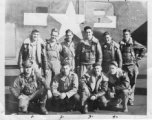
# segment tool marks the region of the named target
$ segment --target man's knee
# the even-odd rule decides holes
[[[19,102],[19,111],[23,112],[27,112],[28,104],[29,106],[29,101],[25,99],[20,99]]]
[[[99,97],[98,100],[99,104],[102,104],[105,108],[107,105],[108,101],[105,96],[101,96],[103,97]]]
[[[80,95],[76,93],[73,97],[75,101],[78,101],[76,102],[80,101]]]
[[[123,90],[122,91],[122,95],[126,97],[128,97],[129,93],[129,90],[127,89]]]

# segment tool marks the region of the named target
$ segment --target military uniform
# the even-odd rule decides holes
[[[33,44],[30,39],[31,38],[28,38],[24,41],[19,53],[18,64],[20,69],[24,68],[23,67],[23,63],[28,60],[32,60],[33,62],[33,66],[34,70],[40,74],[41,74],[42,71],[44,75],[45,74],[45,70],[48,70],[48,68],[46,56],[45,49],[45,45],[44,41],[40,38],[36,41]],[[43,69],[43,71],[40,70]]]
[[[60,73],[61,65],[61,59],[62,55],[61,57],[62,47],[60,43],[55,43],[55,45],[53,46],[51,46],[49,40],[47,40],[46,43],[46,53],[48,64],[50,71],[48,74],[47,79],[47,83],[50,85],[52,81],[51,81],[56,74]]]
[[[77,74],[74,73],[70,71],[70,72],[68,76],[64,76],[62,72],[58,74],[54,77],[53,82],[51,87],[53,95],[53,98],[54,96],[56,102],[54,103],[59,104],[64,101],[66,103],[61,105],[64,105],[60,107],[64,107],[69,105],[67,104],[72,104],[74,102],[78,102],[79,100],[79,95],[77,94],[78,88],[79,82],[78,84],[78,79]],[[60,98],[61,93],[65,93],[66,94],[66,98],[62,100]],[[70,103],[68,102],[71,101]]]
[[[92,96],[96,96],[96,99],[94,103],[96,103],[97,101],[98,105],[98,106],[102,106],[106,107],[108,101],[106,100],[105,95],[108,88],[108,80],[107,76],[103,73],[101,72],[99,76],[95,76],[95,74],[93,70],[89,71],[83,75],[80,81],[80,85],[81,97],[81,106],[85,106],[87,104],[87,100]]]
[[[27,109],[29,105],[29,102],[40,99],[41,106],[40,106],[43,110],[44,112],[44,108],[46,113],[45,104],[46,106],[47,94],[47,90],[51,89],[50,88],[46,83],[44,78],[42,78],[40,74],[35,72],[36,73],[32,73],[30,77],[28,78],[25,77],[24,73],[20,74],[15,80],[12,86],[10,86],[10,91],[14,96],[19,99],[19,106],[19,110],[23,112],[27,112]],[[23,96],[22,97],[20,100],[19,97],[19,96]]]
[[[109,73],[107,74],[109,79],[108,86],[109,90],[108,88],[108,99],[110,100],[109,103],[111,105],[116,105],[120,103],[120,100],[122,100],[123,106],[124,111],[127,112],[128,110],[127,105],[128,99],[130,88],[130,83],[127,73],[123,71],[119,68],[118,68],[116,73],[117,74],[113,75]],[[114,96],[111,96],[111,92],[115,94]],[[115,101],[116,100],[115,104],[113,101]]]
[[[125,40],[120,41],[120,48],[122,55],[123,62],[123,66],[122,69],[128,72],[128,75],[130,80],[130,84],[132,89],[132,93],[130,97],[129,98],[130,104],[131,102],[133,106],[134,96],[135,86],[138,73],[139,73],[138,70],[139,63],[137,59],[138,59],[138,57],[142,58],[145,54],[146,52],[146,48],[142,45],[135,41],[130,37],[129,41],[127,42],[123,41]]]
[[[77,73],[80,79],[83,75],[83,74],[87,72],[87,71],[92,69],[92,65],[96,62],[98,62],[102,63],[102,52],[100,44],[98,40],[99,39],[97,39],[93,36],[92,40],[90,40],[90,43],[86,38],[80,42],[80,44],[78,46],[76,56],[76,64],[78,68],[79,66],[79,69],[77,69]]]
[[[118,67],[121,68],[122,66],[122,56],[119,48],[119,44],[113,41],[112,40],[110,44],[108,43],[104,43],[102,46],[103,56],[103,60],[102,64],[103,72],[107,73],[109,70],[109,63],[112,61],[116,61],[118,63]]]
[[[66,42],[66,39],[62,44],[62,51],[63,61],[61,62],[69,62],[71,66],[71,68],[74,72],[75,68],[75,49],[76,47],[73,41],[69,44]]]

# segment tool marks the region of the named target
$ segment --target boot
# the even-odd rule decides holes
[[[86,103],[83,107],[82,113],[83,112],[85,114],[89,113],[88,112],[88,105]]]
[[[48,113],[47,109],[45,108],[47,99],[47,95],[45,95],[42,101],[41,103],[40,101],[40,109],[42,114],[47,115]]]

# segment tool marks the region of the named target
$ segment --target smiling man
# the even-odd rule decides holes
[[[53,77],[57,74],[60,73],[61,65],[61,57],[62,47],[60,43],[58,41],[58,37],[59,33],[57,29],[54,28],[53,30],[52,28],[51,35],[50,34],[51,38],[47,40],[46,41],[46,53],[49,69],[49,71],[47,77],[47,82],[50,86],[51,85]]]
[[[73,109],[72,107],[74,104],[75,103],[79,101],[80,97],[77,92],[78,91],[78,87],[79,83],[78,82],[78,78],[77,74],[73,73],[75,72],[70,71],[71,67],[70,63],[68,62],[64,62],[62,65],[62,72],[58,74],[54,77],[53,82],[51,88],[52,88],[53,98],[55,99],[54,101],[55,103],[53,104],[57,106],[55,107],[58,107],[63,110],[69,110]]]
[[[96,62],[98,62],[102,63],[102,52],[100,44],[98,39],[93,36],[93,29],[91,27],[87,26],[84,29],[85,34],[85,38],[82,40],[81,41],[79,45],[78,46],[76,54],[76,59],[77,73],[79,76],[80,79],[83,75],[83,74],[87,72],[87,71],[92,69],[92,65]]]
[[[123,38],[120,42],[120,49],[122,54],[123,64],[122,69],[126,71],[127,73],[128,71],[129,80],[130,78],[130,83],[132,91],[131,95],[130,95],[128,104],[132,106],[134,105],[134,95],[136,82],[137,76],[139,73],[138,69],[139,65],[139,60],[140,60],[145,56],[146,52],[147,51],[145,46],[141,45],[141,44],[134,40],[133,39],[131,36],[131,31],[128,29],[124,29],[123,32]]]
[[[93,64],[93,70],[89,71],[83,75],[80,81],[80,85],[81,99],[82,112],[84,113],[88,113],[88,106],[89,104],[87,103],[89,99],[90,100],[92,101],[92,106],[90,107],[105,107],[107,106],[107,102],[108,102],[105,97],[106,92],[108,88],[108,80],[107,76],[103,73],[102,74],[102,70],[101,63],[100,63],[96,62],[98,63]]]
[[[51,95],[52,97],[52,94],[50,90],[50,85],[49,87],[45,80],[40,74],[35,71],[33,71],[33,62],[28,60],[23,63],[23,73],[22,73],[17,77],[12,85],[11,87],[10,85],[10,91],[19,101],[19,111],[28,113],[28,107],[30,102],[34,102],[40,100],[40,109],[42,114],[48,114],[48,112],[46,108],[45,109],[47,98],[47,93]]]
[[[75,52],[76,46],[74,42],[73,41],[73,36],[74,36],[73,32],[69,29],[65,31],[67,32],[64,33],[66,33],[65,37],[67,37],[63,40],[65,41],[61,43],[62,45],[63,50],[62,48],[62,50],[63,62],[67,61],[68,62],[71,64],[71,70],[74,71],[75,69]]]
[[[48,68],[46,56],[45,49],[45,44],[43,40],[41,39],[40,34],[38,30],[32,30],[32,31],[29,38],[26,39],[23,43],[19,53],[19,57],[18,62],[21,74],[22,72],[23,74],[23,64],[26,60],[30,60],[33,61],[33,66],[34,70],[40,74],[43,72],[44,75],[46,75]],[[40,70],[44,69],[43,70],[43,71]]]
[[[112,61],[116,61],[118,63],[118,67],[121,68],[122,66],[122,56],[119,48],[119,44],[114,41],[113,40],[111,34],[109,32],[105,32],[103,35],[105,40],[107,41],[102,45],[103,57],[102,68],[103,66],[103,72],[107,73],[109,70],[109,63]]]

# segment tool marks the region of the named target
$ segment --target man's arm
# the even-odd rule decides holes
[[[116,52],[115,50],[116,54],[116,58],[118,65],[119,68],[122,68],[122,56],[121,52],[119,48],[116,48]]]
[[[67,92],[66,93],[67,97],[69,98],[75,94],[77,93],[78,89],[78,77],[75,73],[73,76],[73,84],[72,89]]]
[[[128,76],[126,72],[124,72],[122,76],[120,78],[120,83],[117,83],[115,86],[116,91],[117,90],[121,90],[128,89],[130,85],[130,81]]]
[[[135,52],[135,57],[140,57],[140,58],[144,57],[147,51],[146,47],[136,41],[134,41],[134,47],[133,45]]]
[[[97,44],[97,49],[96,53],[97,51],[96,62],[100,62],[102,64],[103,55],[102,52],[101,46],[99,42]]]
[[[21,90],[20,86],[21,88],[20,84],[19,77],[17,77],[14,82],[9,88],[10,92],[17,98],[18,98],[20,94],[20,88]]]
[[[23,71],[23,64],[22,66],[23,62],[23,57],[24,47],[27,45],[22,44],[19,54],[18,60],[18,64],[21,74]]]
[[[59,79],[58,75],[56,75],[53,80],[53,82],[51,88],[53,95],[53,96],[57,96],[56,97],[61,95],[62,94],[58,91],[59,83]]]
[[[76,67],[79,67],[80,65],[80,61],[82,49],[82,43],[81,41],[78,45],[77,49],[76,50]]]

